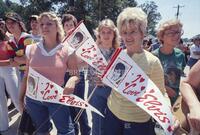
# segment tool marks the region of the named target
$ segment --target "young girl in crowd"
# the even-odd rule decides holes
[[[20,105],[22,110],[24,106],[24,97],[25,97],[26,103],[25,107],[30,115],[36,128],[36,134],[49,135],[52,127],[50,120],[51,117],[57,129],[57,135],[75,135],[73,126],[68,106],[61,105],[53,103],[43,102],[35,100],[25,96],[26,89],[27,88],[26,84],[28,75],[28,67],[31,67],[45,77],[59,85],[64,87],[63,94],[69,94],[73,93],[75,86],[79,79],[79,77],[75,74],[77,70],[76,64],[76,58],[74,55],[70,55],[69,49],[60,42],[63,40],[64,32],[61,23],[58,17],[53,13],[49,12],[45,12],[40,15],[38,20],[39,24],[40,32],[43,38],[43,42],[36,43],[28,47],[26,51],[27,60],[26,65],[27,63],[27,69],[21,86],[20,97]],[[64,84],[64,76],[67,69],[72,72],[70,77],[66,84]]]
[[[78,135],[80,129],[81,134],[82,135],[90,135],[91,133],[91,128],[88,121],[88,117],[86,111],[84,111],[81,116],[79,120],[79,126],[78,123],[74,123],[75,125],[75,134]],[[62,17],[62,24],[64,29],[65,35],[66,36],[68,36],[73,29],[77,26],[77,20],[74,15],[68,14],[64,14]],[[80,64],[78,64],[82,71],[78,73],[80,73],[80,80],[78,84],[76,85],[75,89],[74,94],[83,99],[84,99],[85,89],[85,83],[84,70],[84,66],[80,66]],[[78,113],[80,109],[79,108],[71,107],[70,108],[71,116],[73,121],[74,119]],[[65,83],[69,78],[70,77],[69,72],[66,72],[64,80],[65,80]],[[78,60],[82,62],[80,59]],[[79,127],[80,124],[80,128]],[[79,69],[80,71],[80,68]]]
[[[101,21],[95,32],[96,36],[96,42],[102,54],[103,54],[108,62],[115,49],[119,47],[119,38],[118,31],[112,20],[108,19],[104,19],[106,20]],[[93,90],[96,85],[97,87],[94,92],[90,101],[91,105],[92,105],[96,108],[103,114],[104,114],[107,104],[107,98],[110,94],[111,88],[103,84],[98,78],[97,71],[96,72],[93,68],[89,67],[88,73],[89,75],[88,77],[89,81],[89,94]],[[104,127],[103,129],[105,119],[97,114],[93,113],[92,114],[92,135],[104,135]]]

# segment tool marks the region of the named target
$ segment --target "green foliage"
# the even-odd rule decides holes
[[[0,18],[3,18],[4,14],[8,9],[4,1],[3,3],[3,0],[0,0],[0,8],[1,6],[0,11]]]
[[[147,1],[147,2],[139,6],[144,10],[144,11],[147,15],[148,16],[147,20],[148,18],[148,28],[147,33],[151,35],[155,36],[155,28],[157,23],[161,20],[161,16],[159,12],[157,10],[158,6],[156,5],[154,1]]]
[[[41,13],[45,11],[53,11],[57,13],[61,16],[62,14],[66,13],[70,13],[76,16],[78,20],[79,21],[83,19],[85,23],[90,32],[92,33],[93,29],[98,26],[99,21],[103,20],[101,19],[109,18],[115,22],[119,13],[125,8],[128,7],[133,7],[137,6],[137,1],[135,0],[20,0],[21,4],[13,3],[9,0],[0,0],[0,14],[1,16],[6,12],[11,10],[16,12],[20,14],[24,19],[28,27],[29,27],[28,23],[29,25],[28,19],[30,15],[35,14],[39,15]],[[156,25],[161,18],[160,12],[159,14],[157,10],[157,5],[152,1],[147,1],[147,2],[139,6],[147,13],[148,17],[148,33],[151,34],[155,35],[155,29]],[[74,7],[70,6],[70,2],[74,3]]]
[[[14,11],[20,14],[20,15],[23,14],[23,8],[24,10],[23,6],[20,5],[16,3],[14,3],[9,0],[4,0],[6,1],[0,0],[0,8],[1,6],[0,11],[0,16],[3,17],[4,17],[5,13],[7,12]]]

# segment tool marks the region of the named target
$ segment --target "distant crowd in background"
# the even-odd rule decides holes
[[[71,51],[68,45],[63,44],[63,39],[71,34],[78,24],[76,17],[71,14],[64,14],[61,19],[54,12],[44,12],[39,15],[33,15],[29,18],[31,30],[28,32],[20,15],[14,12],[8,12],[5,16],[0,18],[0,135],[6,133],[9,129],[9,111],[15,108],[22,115],[19,125],[17,135],[33,134],[38,135],[49,135],[53,127],[50,119],[54,123],[58,135],[163,135],[164,131],[152,117],[139,107],[128,100],[110,87],[102,83],[101,79],[95,69],[84,62]],[[174,130],[175,135],[187,134],[200,135],[200,67],[200,34],[196,35],[186,42],[182,39],[184,22],[174,19],[166,21],[159,26],[156,37],[146,34],[147,22],[147,16],[140,8],[132,7],[124,9],[118,16],[116,24],[108,18],[101,21],[94,30],[96,43],[104,57],[109,62],[115,50],[120,47],[128,54],[131,58],[148,76],[156,85],[160,90],[166,99],[174,114],[175,123]],[[50,80],[63,87],[65,94],[74,94],[86,100],[91,93],[93,94],[89,102],[93,106],[101,112],[105,116],[104,118],[92,112],[92,119],[89,123],[88,114],[84,110],[78,122],[73,121],[81,109],[57,104],[38,101],[30,98],[26,96],[26,91],[30,84],[28,83],[28,66],[32,68]],[[184,70],[187,65],[190,69],[188,76],[185,75]],[[180,118],[176,115],[178,110],[183,114],[184,118]],[[7,107],[7,99],[10,98],[12,103]],[[88,80],[88,88],[84,86]],[[88,95],[84,93],[88,89]]]

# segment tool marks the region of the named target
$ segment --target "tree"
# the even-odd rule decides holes
[[[0,8],[1,6],[0,11],[0,18],[3,18],[4,14],[8,9],[6,4],[4,4],[6,3],[2,1],[4,0],[0,0]]]
[[[20,15],[23,14],[23,10],[24,10],[23,6],[20,5],[16,3],[14,3],[9,0],[5,0],[5,2],[2,0],[0,0],[0,8],[1,6],[0,11],[0,16],[3,17],[4,17],[6,12],[14,11],[15,12],[19,13]]]
[[[7,11],[12,10],[20,14],[24,19],[27,25],[28,23],[28,19],[30,15],[35,14],[39,15],[41,13],[45,11],[53,11],[57,13],[61,16],[62,14],[66,13],[70,13],[76,16],[78,20],[78,21],[83,20],[90,32],[96,27],[97,27],[99,22],[103,19],[108,18],[116,22],[117,17],[122,10],[127,7],[136,7],[137,5],[137,1],[135,0],[81,0],[29,0],[20,0],[21,4],[22,5],[19,5],[15,3],[13,3],[9,0],[4,1],[0,0],[0,4],[2,8],[0,10],[0,15],[4,14],[6,10]],[[155,29],[157,22],[161,19],[161,15],[160,14],[157,10],[157,5],[152,1],[148,1],[145,3],[140,5],[141,8],[147,13],[148,17],[148,34],[156,35],[155,34]]]
[[[147,33],[154,36],[157,34],[155,34],[156,32],[155,33],[156,24],[159,23],[157,22],[161,20],[161,15],[157,10],[158,6],[156,5],[154,1],[148,1],[145,3],[140,5],[139,7],[141,7],[147,15],[148,23]]]

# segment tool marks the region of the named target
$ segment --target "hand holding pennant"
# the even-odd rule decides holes
[[[108,64],[106,60],[98,47],[87,29],[83,22],[80,22],[78,25],[69,36],[65,39],[63,43],[70,46],[70,48],[72,48],[74,49],[77,56],[79,57],[88,64],[94,68],[99,72],[100,76],[103,74]],[[75,119],[75,121],[78,121],[83,111],[83,109],[81,109]],[[89,101],[93,94],[94,93],[91,93],[87,101]],[[95,91],[95,90],[96,89],[92,90]]]
[[[173,116],[170,108],[171,108],[168,104],[160,90],[157,87],[148,77],[137,65],[125,52],[120,49],[117,49],[112,58],[109,64],[105,73],[102,77],[103,81],[103,83],[111,87],[123,96],[127,98],[130,101],[137,105],[152,116],[163,128],[167,134],[168,135],[172,135],[173,129],[172,125],[173,125]]]
[[[108,63],[107,62],[103,55],[90,34],[83,22],[79,22],[81,23],[74,29],[73,33],[72,33],[65,39],[63,43],[66,44],[67,44],[76,51],[76,55],[79,57],[91,66],[93,67],[102,74],[103,74],[104,71]]]
[[[27,85],[26,95],[31,98],[39,101],[43,101],[47,102],[60,104],[64,105],[77,107],[85,109],[88,109],[102,116],[103,116],[97,109],[92,106],[87,102],[80,98],[72,94],[68,95],[63,94],[63,88],[53,82],[49,80],[45,77],[40,74],[30,67],[29,66],[29,71]]]

